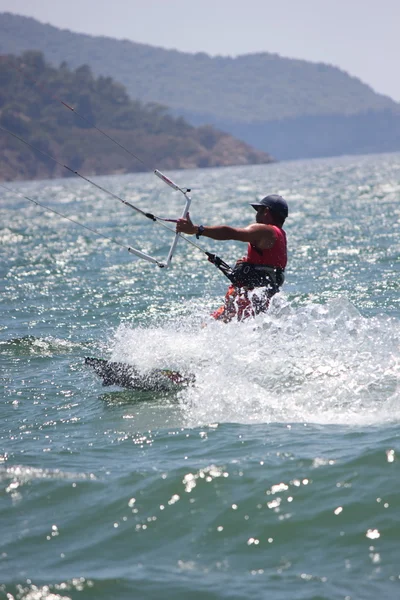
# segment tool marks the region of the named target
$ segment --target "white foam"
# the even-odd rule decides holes
[[[196,377],[196,386],[179,392],[179,398],[188,426],[214,422],[260,423],[267,422],[310,422],[354,425],[398,420],[400,416],[399,402],[400,392],[400,366],[399,355],[400,321],[384,316],[364,318],[350,302],[343,298],[333,300],[324,305],[311,303],[299,306],[290,303],[282,293],[274,298],[269,313],[242,323],[233,322],[228,325],[208,319],[205,327],[199,326],[198,314],[154,328],[132,328],[120,326],[113,341],[112,360],[132,363],[144,371],[154,368],[171,368],[194,373]]]

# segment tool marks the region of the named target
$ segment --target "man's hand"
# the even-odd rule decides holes
[[[193,224],[190,218],[190,216],[188,212],[187,215],[187,219],[181,218],[177,220],[176,231],[178,233],[184,233],[189,235],[193,235],[197,232],[198,226]]]
[[[238,266],[243,263],[247,262],[247,257],[241,257],[243,258],[239,258],[236,262],[235,266]]]

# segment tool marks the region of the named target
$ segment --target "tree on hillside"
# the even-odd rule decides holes
[[[124,151],[94,129],[93,125],[98,125],[119,143],[135,150],[138,155],[146,157],[147,162],[160,157],[160,168],[164,165],[177,168],[182,164],[194,167],[204,163],[204,157],[211,149],[205,147],[206,138],[182,118],[173,117],[165,106],[156,103],[144,104],[137,100],[131,100],[123,86],[109,77],[95,77],[88,65],[81,65],[73,71],[64,61],[58,68],[48,65],[39,51],[26,51],[21,57],[7,56],[0,63],[0,124],[13,134],[17,135],[38,150],[34,151],[14,138],[2,136],[1,147],[5,149],[0,158],[0,177],[18,167],[20,175],[27,178],[32,177],[66,176],[68,172],[63,169],[41,151],[74,170],[86,170],[94,174],[109,172],[125,172],[144,169],[140,161],[132,162]],[[262,162],[271,162],[268,155],[259,152],[258,159]],[[67,110],[63,103],[70,105],[74,110]],[[237,153],[243,161],[243,149]],[[221,159],[207,161],[214,165]],[[239,143],[232,140],[233,147]]]

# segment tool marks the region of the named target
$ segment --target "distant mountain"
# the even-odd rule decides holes
[[[57,65],[65,60],[73,69],[84,63],[89,65],[95,74],[112,77],[126,86],[131,97],[147,102],[160,102],[170,107],[174,115],[182,115],[194,125],[210,123],[235,135],[263,150],[269,150],[278,158],[293,158],[361,152],[380,152],[400,149],[400,105],[387,97],[376,93],[367,85],[337,68],[329,65],[285,58],[269,53],[252,54],[236,57],[211,57],[204,53],[190,54],[131,42],[79,34],[40,23],[34,19],[3,13],[0,17],[0,52],[17,53],[29,49],[40,49],[50,62]],[[380,129],[385,124],[385,133]]]
[[[70,169],[89,174],[126,173],[155,167],[171,169],[267,163],[274,160],[264,152],[252,149],[247,144],[209,126],[195,128],[180,117],[174,117],[158,104],[145,104],[130,99],[124,87],[108,77],[94,77],[89,67],[84,65],[72,71],[64,64],[57,69],[45,63],[42,53],[28,50],[19,58],[11,55],[3,56],[0,62],[0,128],[0,180],[60,177],[71,175]],[[91,126],[96,125],[141,160],[136,159]],[[81,118],[61,104],[60,99],[70,105]],[[62,168],[65,163],[69,169]]]

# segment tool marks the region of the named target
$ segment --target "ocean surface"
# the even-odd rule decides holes
[[[127,246],[134,246],[164,261],[173,235],[88,183],[78,179],[7,183],[8,191],[0,187],[0,387],[0,598],[6,600],[159,600],[259,599],[280,600],[394,600],[400,598],[400,153],[254,166],[168,173],[180,186],[192,188],[192,218],[196,223],[246,225],[256,216],[249,203],[269,193],[281,193],[288,201],[291,212],[286,224],[290,259],[283,291],[274,298],[269,312],[247,322],[222,324],[208,317],[220,304],[228,282],[198,249],[180,239],[171,267],[165,270],[132,256],[123,247],[98,237],[21,197],[28,196]],[[161,366],[195,374],[195,386],[168,392],[138,392],[102,386],[100,379],[83,363],[85,355],[133,363],[142,373]],[[175,218],[183,212],[183,196],[149,174],[94,178],[98,184],[147,211]],[[198,244],[232,264],[246,252],[244,244],[200,239]]]

